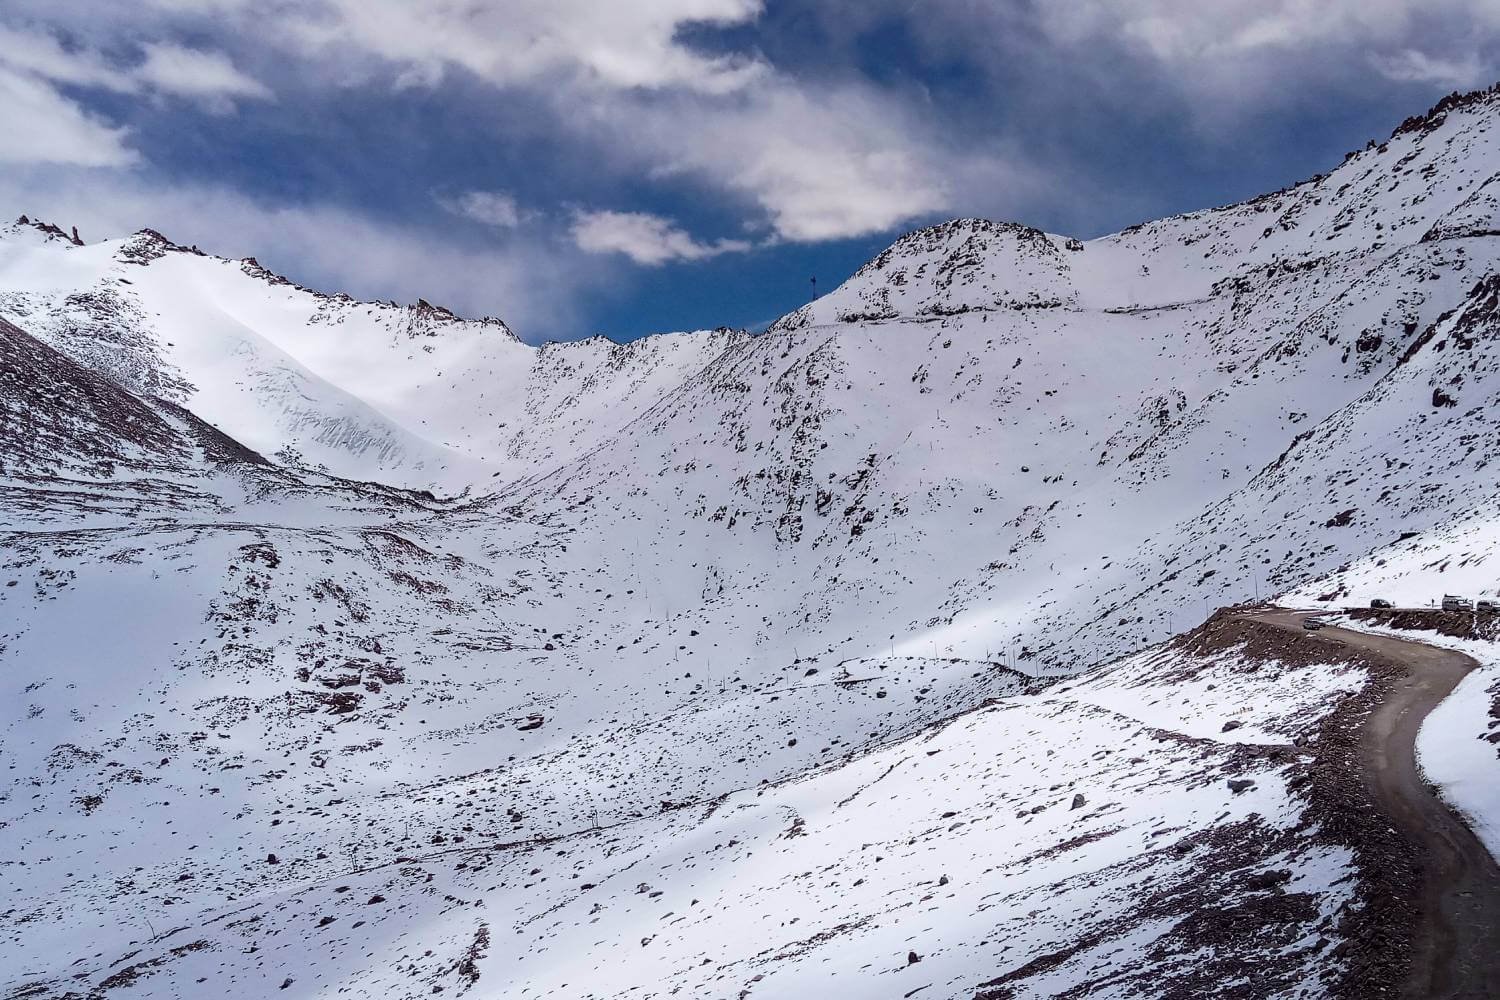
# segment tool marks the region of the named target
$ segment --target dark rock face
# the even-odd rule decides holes
[[[5,473],[52,472],[62,468],[90,476],[110,476],[116,468],[145,472],[184,468],[191,455],[191,446],[182,433],[149,406],[102,377],[95,375],[6,321],[0,320],[0,431],[0,465]]]

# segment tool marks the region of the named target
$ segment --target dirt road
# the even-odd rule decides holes
[[[1410,998],[1453,998],[1457,1000],[1493,1000],[1500,997],[1500,871],[1490,853],[1468,828],[1428,787],[1417,768],[1414,751],[1416,735],[1427,716],[1477,664],[1466,655],[1417,642],[1330,627],[1313,634],[1375,652],[1406,665],[1410,675],[1365,722],[1361,742],[1365,777],[1390,821],[1427,852],[1421,860],[1424,884],[1417,932],[1413,950],[1413,967],[1403,995]],[[1302,620],[1311,613],[1275,611],[1250,615],[1256,621],[1303,633]]]

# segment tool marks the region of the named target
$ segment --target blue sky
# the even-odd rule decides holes
[[[722,0],[150,0],[134,3],[6,0],[0,25],[0,212],[46,217],[99,238],[149,226],[226,256],[250,255],[304,283],[372,298],[431,299],[470,314],[498,314],[530,342],[603,333],[621,340],[656,331],[723,325],[759,327],[806,300],[812,275],[826,291],[908,228],[961,215],[1009,219],[1088,238],[1152,217],[1238,200],[1314,174],[1447,93],[1500,79],[1500,5],[1490,0],[1221,0],[828,0],[822,3]]]

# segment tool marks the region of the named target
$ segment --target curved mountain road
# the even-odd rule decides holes
[[[1464,654],[1413,641],[1328,626],[1315,634],[1369,650],[1405,665],[1410,674],[1364,723],[1360,753],[1365,778],[1391,822],[1422,848],[1423,898],[1418,903],[1419,920],[1413,945],[1413,968],[1403,993],[1406,998],[1500,999],[1500,871],[1493,857],[1463,821],[1429,788],[1415,761],[1415,740],[1426,717],[1477,664]],[[1310,612],[1274,611],[1249,614],[1252,620],[1300,633]]]

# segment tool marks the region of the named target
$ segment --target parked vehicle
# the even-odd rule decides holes
[[[1304,618],[1303,625],[1304,629],[1308,631],[1315,631],[1327,627],[1328,622],[1315,617]]]
[[[1474,606],[1472,601],[1464,597],[1453,595],[1444,595],[1441,606],[1443,611],[1474,611]]]
[[[1394,605],[1392,601],[1382,598],[1376,598],[1371,600],[1370,604],[1370,608],[1375,609],[1393,609]]]
[[[1495,601],[1489,600],[1481,600],[1476,603],[1476,612],[1484,614],[1492,614],[1500,610],[1500,606]]]

